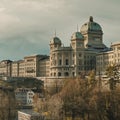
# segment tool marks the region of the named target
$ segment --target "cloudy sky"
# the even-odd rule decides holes
[[[109,46],[111,42],[120,41],[120,12],[120,0],[0,0],[0,60],[7,59],[16,60],[20,59],[24,59],[22,58],[27,55],[40,54],[49,54],[49,45],[50,39],[54,36],[55,28],[56,30],[57,36],[59,37],[66,46],[70,44],[70,38],[73,32],[74,33],[77,29],[77,23],[79,27],[79,30],[83,24],[88,21],[89,17],[89,16],[93,16],[95,22],[99,23],[102,27],[104,34],[104,43]]]

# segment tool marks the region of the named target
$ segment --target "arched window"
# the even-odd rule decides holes
[[[58,76],[61,76],[61,72],[58,72]]]
[[[60,58],[59,60],[59,65],[63,64],[62,63],[62,60]]]
[[[64,73],[65,76],[69,76],[69,73],[67,72]]]
[[[56,73],[54,73],[54,76],[56,76]]]
[[[65,65],[69,65],[69,60],[67,58],[65,61]]]
[[[75,72],[73,72],[72,75],[75,76]]]

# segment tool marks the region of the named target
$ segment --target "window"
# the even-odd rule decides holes
[[[35,61],[34,60],[34,59],[28,59],[27,62]]]
[[[73,72],[72,75],[75,76],[75,72]]]
[[[65,61],[65,65],[69,65],[69,62],[67,58]]]
[[[62,60],[60,58],[59,60],[59,65],[63,64],[62,63]]]
[[[52,72],[51,75],[52,77]]]
[[[69,76],[69,73],[67,72],[64,73],[65,76]]]
[[[56,73],[54,73],[54,76],[56,76]]]
[[[82,55],[83,54],[79,53],[79,57],[82,57]]]
[[[58,76],[61,76],[61,72],[58,72]]]

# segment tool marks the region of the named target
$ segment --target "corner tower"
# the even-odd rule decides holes
[[[81,29],[80,30],[82,34],[84,37],[84,47],[86,48],[90,48],[98,50],[102,50],[106,48],[106,47],[103,43],[103,32],[101,26],[97,23],[93,21],[93,17],[91,16],[90,15],[89,21],[82,25]]]
[[[78,49],[84,48],[84,37],[83,36],[80,32],[76,32],[72,34],[71,39],[71,45],[73,50]]]
[[[60,77],[61,75],[61,71],[60,73],[58,69],[59,57],[59,50],[61,49],[61,45],[62,45],[61,41],[58,37],[57,38],[55,34],[55,38],[54,36],[50,42],[50,72],[49,76],[54,76],[54,77],[59,75]]]
[[[54,51],[54,50],[59,48],[60,46],[61,48],[61,40],[57,37],[55,35],[55,38],[54,36],[50,42],[50,51]]]

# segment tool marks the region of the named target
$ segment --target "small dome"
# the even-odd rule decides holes
[[[81,30],[80,30],[83,34],[83,32],[92,31],[98,31],[102,32],[102,30],[101,26],[97,23],[93,21],[93,17],[91,16],[90,15],[89,22],[86,23],[82,25]]]
[[[50,44],[61,44],[61,40],[57,37],[53,37],[51,41],[50,40]]]
[[[76,32],[72,34],[71,39],[83,39],[83,36],[80,32]]]

